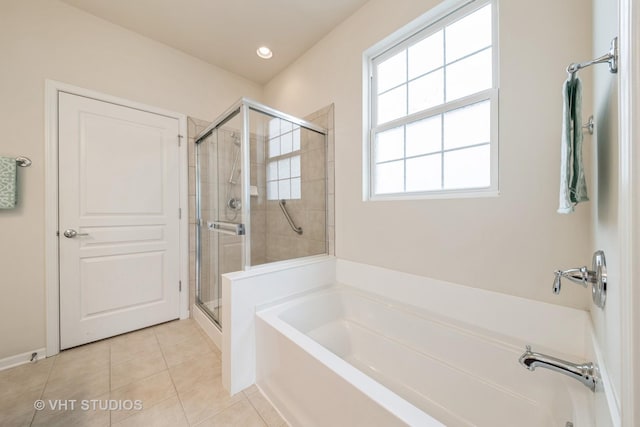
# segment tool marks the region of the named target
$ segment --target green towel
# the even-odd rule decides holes
[[[11,209],[16,207],[16,179],[17,171],[15,158],[4,157],[0,157],[0,209]]]
[[[560,192],[558,213],[567,214],[573,212],[576,204],[588,200],[582,157],[582,143],[583,139],[582,126],[582,85],[579,77],[566,80],[563,86],[563,112],[561,150],[561,163]]]
[[[577,76],[574,81],[572,111],[573,129],[573,172],[570,190],[571,196],[571,201],[576,204],[580,202],[588,201],[587,191],[582,154],[583,133],[582,126],[582,82]]]

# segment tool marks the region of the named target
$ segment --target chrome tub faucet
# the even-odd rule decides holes
[[[525,353],[519,359],[520,364],[532,372],[538,367],[548,369],[568,376],[582,383],[591,390],[595,392],[599,380],[597,367],[592,363],[576,364],[547,355],[531,351],[531,346],[527,345]]]

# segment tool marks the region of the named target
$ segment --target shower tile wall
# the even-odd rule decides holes
[[[203,218],[213,218],[217,217],[220,221],[236,223],[247,223],[242,216],[246,209],[242,205],[240,210],[233,210],[228,203],[231,199],[242,199],[241,183],[242,161],[240,154],[240,130],[232,127],[224,126],[218,130],[218,162],[217,169],[214,173],[218,173],[218,191],[219,197],[218,204],[220,211],[217,215],[214,211],[203,212]],[[222,257],[218,261],[219,274],[242,270],[242,237],[224,234],[215,233]],[[209,258],[202,257],[211,263],[216,262],[212,257],[217,255],[214,251]],[[235,169],[233,164],[237,161]],[[220,290],[219,286],[214,288]]]
[[[335,152],[334,129],[334,103],[305,117],[305,120],[316,124],[327,129],[327,169],[326,178],[327,200],[327,230],[328,253],[335,256]]]
[[[258,192],[250,197],[251,207],[251,265],[257,265],[267,263],[267,247],[266,243],[267,223],[267,208],[265,146],[264,138],[251,132],[251,150],[250,157],[251,161],[250,184]]]
[[[333,104],[304,118],[328,129],[327,148],[326,154],[322,141],[322,136],[311,131],[304,130],[301,135],[301,165],[302,199],[286,200],[286,207],[295,224],[303,228],[303,235],[298,235],[292,230],[282,212],[277,200],[266,200],[267,189],[266,176],[266,138],[258,137],[252,145],[252,185],[257,186],[258,196],[251,197],[252,205],[252,264],[257,264],[325,253],[335,254],[334,211],[334,186]],[[327,194],[325,198],[325,187]]]

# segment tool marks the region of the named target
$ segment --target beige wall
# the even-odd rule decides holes
[[[44,225],[44,79],[52,79],[139,102],[207,119],[213,119],[242,95],[260,99],[262,95],[261,87],[160,44],[94,17],[55,0],[1,0],[0,8],[0,155],[25,155],[33,159],[33,167],[20,170],[19,208],[0,212],[0,326],[0,359],[45,346]]]
[[[561,109],[561,85],[566,76],[565,69],[570,62],[585,60],[591,56],[591,10],[580,0],[530,2],[526,0],[499,1],[500,24],[500,196],[495,198],[448,199],[390,202],[362,202],[362,55],[363,51],[437,4],[439,0],[371,0],[265,87],[265,103],[297,115],[303,115],[331,102],[335,103],[336,255],[341,258],[567,306],[588,308],[588,291],[568,283],[558,297],[551,292],[554,269],[580,266],[591,260],[590,205],[579,206],[573,215],[556,214],[558,201]],[[590,88],[589,71],[584,71],[585,87]],[[590,105],[590,91],[585,91],[585,105]],[[590,144],[587,137],[585,152],[588,161]]]
[[[619,150],[618,123],[618,85],[619,75],[610,73],[606,65],[594,67],[594,83],[592,87],[594,96],[593,109],[596,125],[592,149],[594,162],[593,181],[598,183],[592,198],[594,249],[604,250],[606,256],[609,285],[607,291],[607,298],[604,310],[592,305],[591,309],[592,317],[599,345],[602,351],[606,367],[618,398],[620,398],[622,377],[621,304],[620,286],[621,280],[619,238],[620,229],[618,222],[618,177],[620,172],[618,156]],[[611,39],[619,34],[618,25],[617,1],[603,0],[593,0],[593,57],[600,56],[609,50]]]

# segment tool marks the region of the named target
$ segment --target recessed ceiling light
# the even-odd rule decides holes
[[[268,59],[272,58],[273,54],[270,48],[266,47],[267,46],[263,46],[258,48],[256,52],[259,57],[264,59]]]

